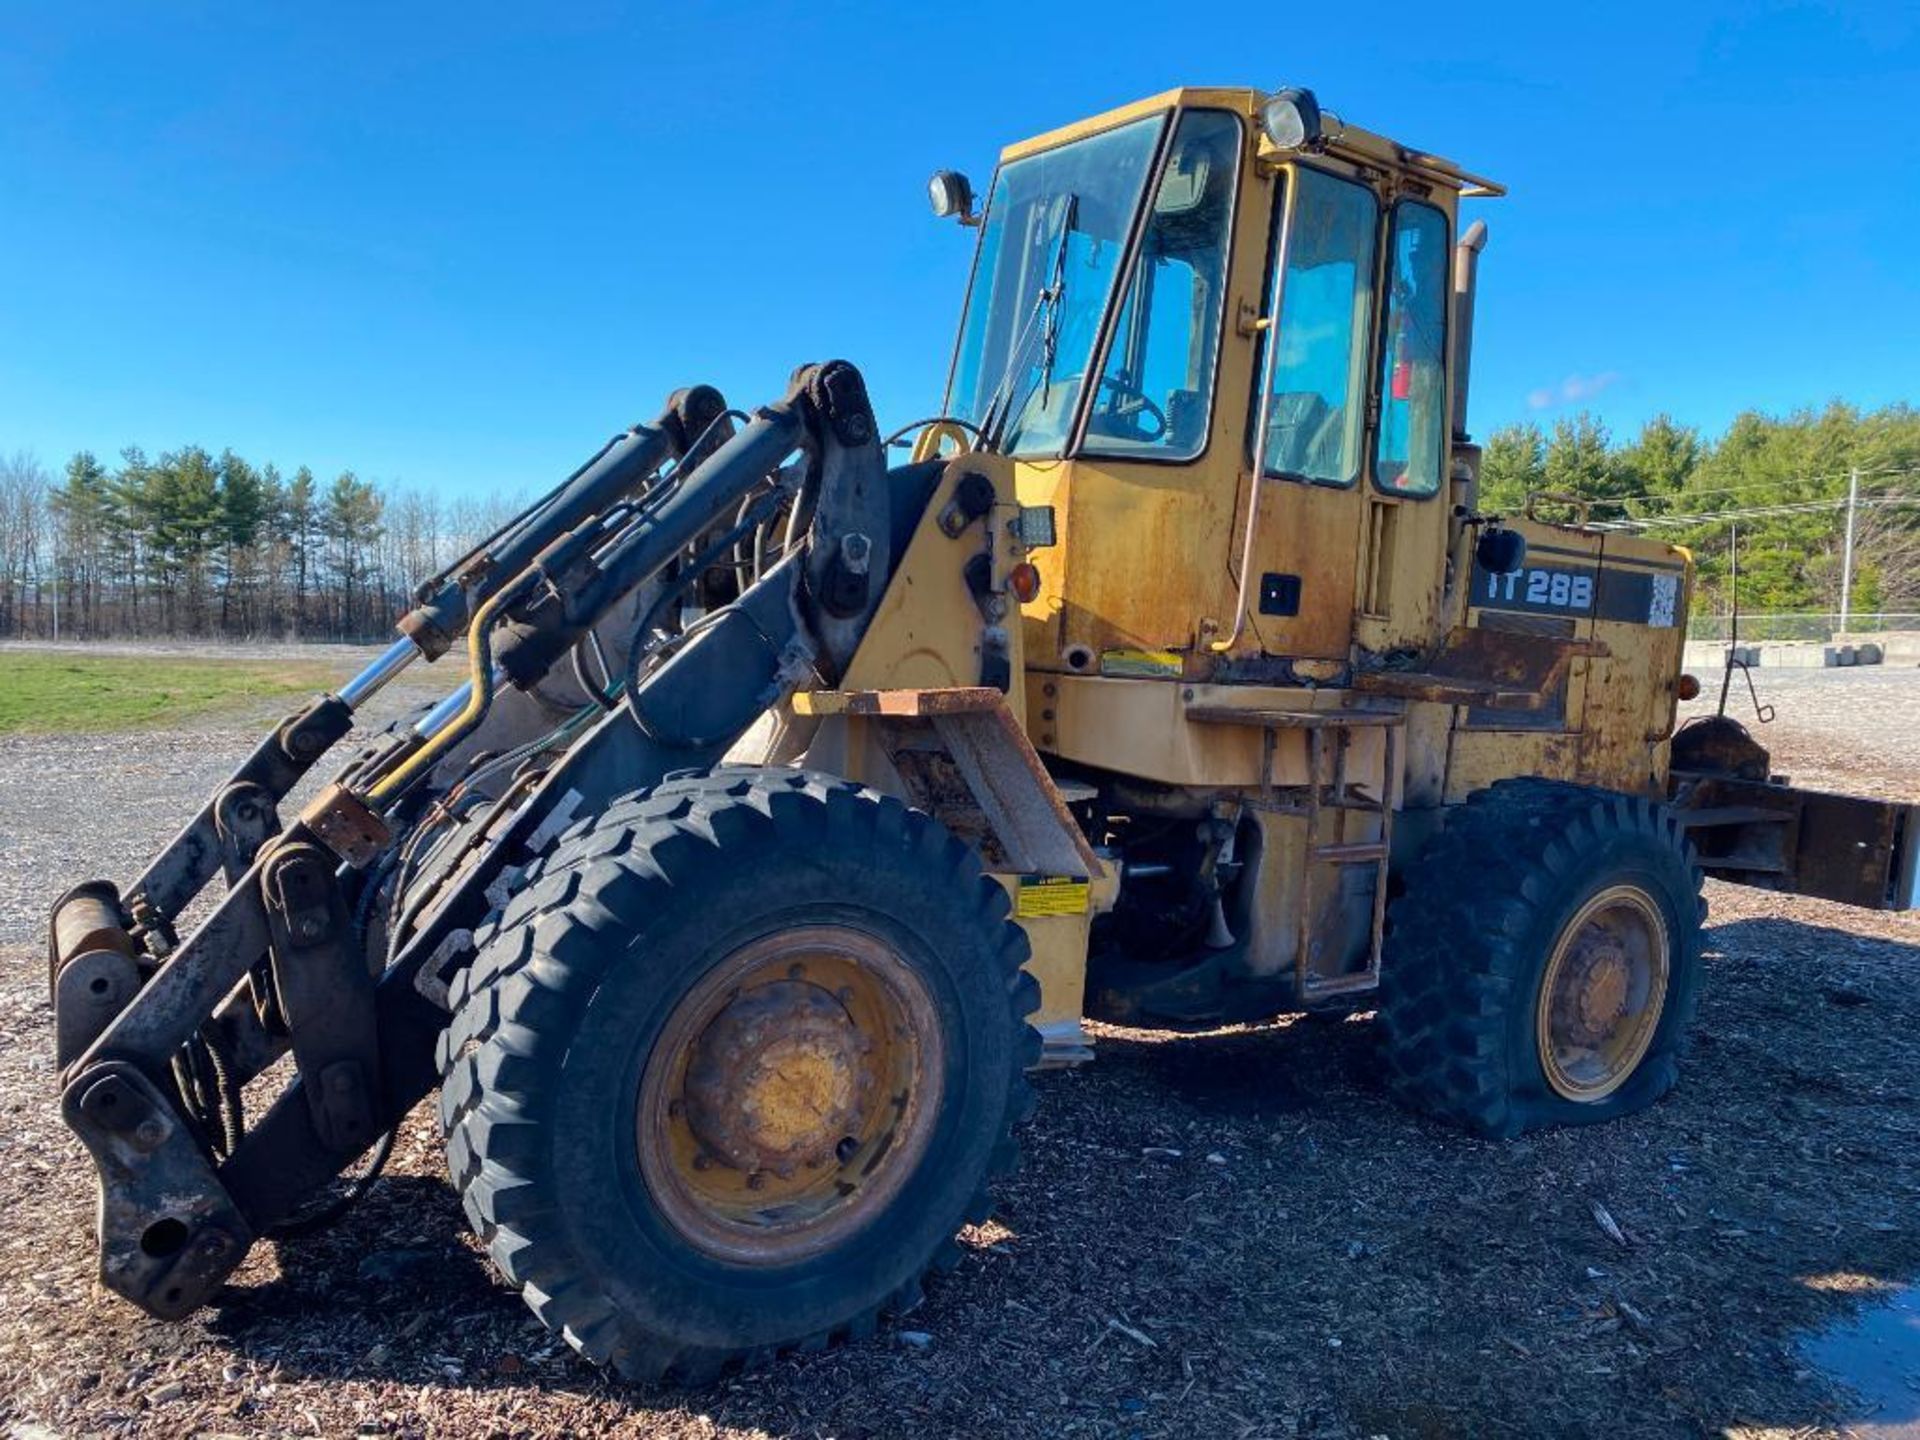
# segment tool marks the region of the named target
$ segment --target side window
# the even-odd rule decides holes
[[[1281,286],[1275,364],[1266,413],[1266,474],[1341,486],[1353,484],[1359,472],[1365,430],[1367,351],[1371,328],[1378,207],[1370,189],[1304,165],[1295,171],[1296,194]],[[1276,253],[1269,262],[1269,286],[1281,257]],[[1255,374],[1265,374],[1264,341]],[[1276,252],[1283,227],[1275,225]],[[1255,427],[1261,411],[1256,396]]]
[[[1239,119],[1225,112],[1201,110],[1185,113],[1176,132],[1089,411],[1083,448],[1088,453],[1186,460],[1198,456],[1206,445],[1215,365],[1224,310],[1227,256],[1242,134]]]
[[[1382,490],[1418,497],[1432,496],[1441,486],[1446,452],[1445,365],[1449,295],[1447,220],[1440,211],[1422,202],[1403,201],[1393,210],[1387,270],[1388,302],[1380,371],[1381,411],[1375,479]]]

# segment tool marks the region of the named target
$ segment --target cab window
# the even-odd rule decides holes
[[[1388,302],[1379,374],[1381,409],[1376,458],[1376,482],[1384,491],[1416,497],[1432,496],[1440,488],[1446,451],[1445,360],[1448,302],[1448,228],[1444,213],[1425,203],[1404,200],[1395,207],[1390,228],[1387,273]]]
[[[1323,171],[1302,167],[1295,172],[1296,194],[1281,288],[1275,366],[1268,405],[1265,463],[1267,475],[1346,487],[1358,476],[1364,441],[1367,348],[1371,330],[1378,210],[1371,190]],[[1283,226],[1276,224],[1268,284],[1271,290]],[[1265,374],[1264,339],[1255,374]],[[1258,396],[1252,424],[1259,425]]]
[[[1186,461],[1205,450],[1215,365],[1223,319],[1230,227],[1242,134],[1239,119],[1228,112],[1203,110],[1184,113],[1176,130],[1089,410],[1082,450],[1088,453]]]

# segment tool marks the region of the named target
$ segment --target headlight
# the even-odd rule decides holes
[[[1314,147],[1321,140],[1321,111],[1311,90],[1300,88],[1283,88],[1263,102],[1260,113],[1262,130],[1274,146],[1284,152]]]
[[[973,199],[970,184],[965,176],[958,171],[942,170],[934,173],[927,184],[933,214],[941,218],[957,218],[964,221],[971,217]]]

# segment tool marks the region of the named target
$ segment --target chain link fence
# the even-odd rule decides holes
[[[1902,632],[1920,632],[1920,612],[1850,613],[1843,630],[1838,612],[1808,612],[1804,613],[1741,614],[1739,621],[1739,637],[1742,643],[1828,642],[1841,633],[1853,637]],[[1729,615],[1695,613],[1689,619],[1688,640],[1726,642],[1730,633]]]

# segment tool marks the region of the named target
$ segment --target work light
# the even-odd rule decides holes
[[[929,179],[928,188],[933,213],[939,218],[956,218],[964,224],[971,220],[973,198],[970,183],[961,172],[940,169]]]
[[[1321,139],[1321,111],[1312,91],[1302,88],[1283,88],[1268,98],[1261,107],[1260,119],[1263,132],[1276,148],[1286,151],[1315,147]]]

